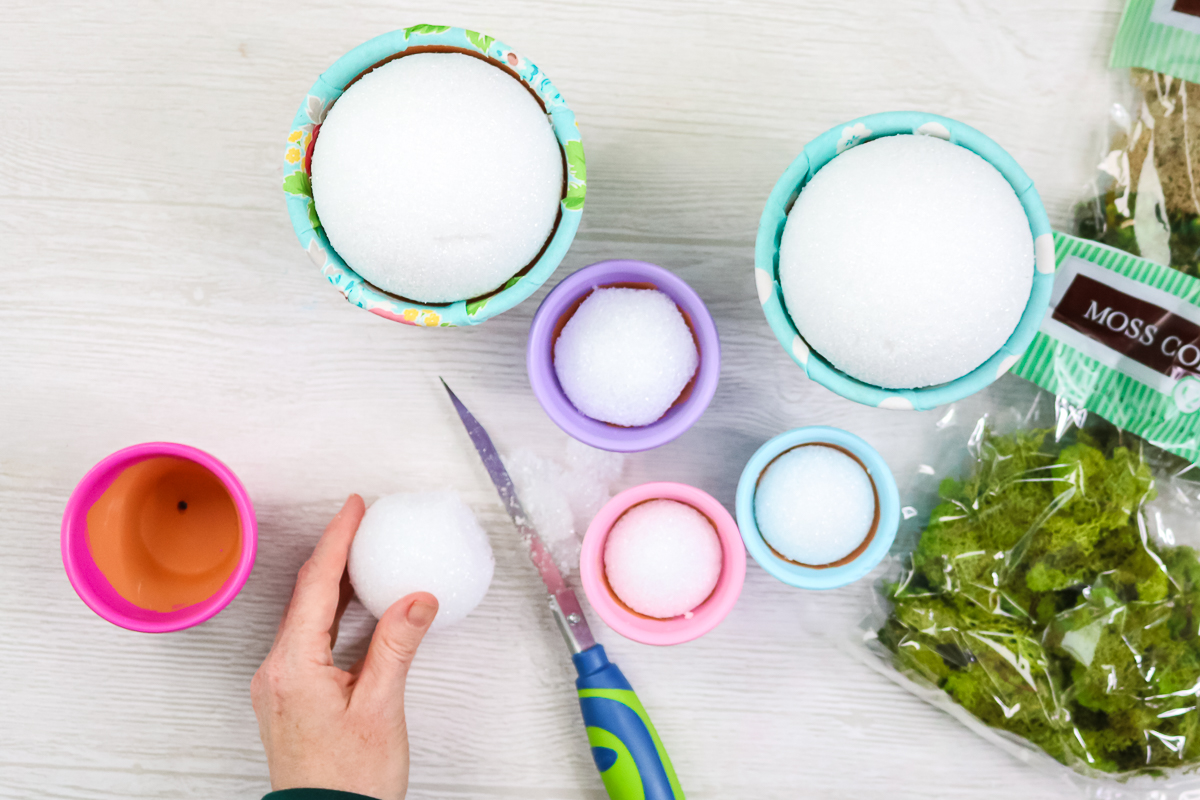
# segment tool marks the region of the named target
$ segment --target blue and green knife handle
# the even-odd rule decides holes
[[[572,656],[578,675],[576,685],[592,755],[610,798],[614,800],[684,800],[684,795],[668,755],[639,699],[617,666],[608,661],[603,646],[595,645]]]

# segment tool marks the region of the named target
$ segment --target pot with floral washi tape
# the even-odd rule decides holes
[[[872,114],[835,127],[809,142],[777,182],[768,199],[760,221],[755,248],[755,279],[760,302],[772,332],[791,357],[811,378],[839,395],[863,404],[890,409],[925,410],[965,398],[985,388],[1013,366],[1030,345],[1048,307],[1055,270],[1055,251],[1048,217],[1031,179],[1005,150],[980,131],[955,120],[925,112],[905,111]],[[1034,243],[1033,287],[1020,320],[1002,347],[975,369],[949,382],[920,388],[890,389],[869,384],[842,372],[810,347],[786,309],[779,271],[780,244],[788,213],[802,190],[819,170],[843,152],[866,141],[899,134],[932,135],[968,149],[992,165],[1011,185],[1026,215]]]
[[[586,194],[586,168],[580,134],[573,114],[552,82],[534,65],[491,36],[451,26],[418,25],[377,36],[346,53],[318,78],[305,97],[293,121],[285,149],[283,189],[287,197],[289,216],[300,243],[323,274],[350,302],[379,316],[406,324],[430,327],[454,327],[478,324],[513,307],[533,294],[555,270],[570,247],[578,227]],[[331,245],[318,216],[312,194],[311,163],[314,145],[328,110],[351,84],[373,69],[402,56],[427,52],[456,52],[480,58],[523,82],[546,113],[563,155],[565,181],[554,228],[541,253],[500,288],[480,297],[446,303],[421,303],[384,291],[357,274]]]

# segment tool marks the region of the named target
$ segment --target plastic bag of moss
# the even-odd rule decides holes
[[[1131,68],[1131,82],[1138,95],[1131,103],[1117,103],[1111,108],[1112,140],[1100,163],[1090,198],[1076,207],[1076,235],[1099,241],[1193,275],[1200,274],[1200,88],[1200,5],[1196,0],[1129,0],[1122,18],[1111,57],[1111,68]]]
[[[958,454],[937,468],[921,466],[934,507],[912,519],[921,525],[897,542],[904,551],[875,589],[875,607],[859,631],[868,663],[1023,760],[1062,774],[1092,797],[1168,800],[1200,791],[1200,568],[1194,546],[1200,543],[1200,485],[1189,479],[1191,466],[1093,415],[1086,418],[1049,394],[1039,393],[1029,407],[969,418],[965,405],[947,408],[938,423],[936,440]],[[907,492],[910,499],[923,491],[919,484]]]

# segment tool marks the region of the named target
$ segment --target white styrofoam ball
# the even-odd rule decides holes
[[[699,355],[694,337],[676,303],[659,289],[599,288],[591,292],[566,323],[554,345],[554,369],[564,393],[578,411],[594,419],[626,427],[646,426],[661,418],[670,409],[695,374],[699,364]]]
[[[847,149],[819,170],[799,194],[788,216],[780,242],[779,271],[787,312],[808,345],[843,372],[869,384],[887,388],[911,388],[941,384],[967,374],[990,358],[1009,338],[1023,314],[1031,292],[1034,269],[1034,246],[1028,218],[1012,186],[994,166],[966,148],[932,136],[895,134]]]
[[[477,297],[500,287],[535,258],[555,228],[563,185],[563,156],[549,117],[523,83],[483,60],[456,53],[419,53],[387,62],[352,84],[330,109],[315,142],[310,170],[315,208],[333,248],[360,276],[386,291],[420,302],[441,303]]]
[[[365,607],[378,618],[396,601],[412,592],[423,591],[431,593],[439,600],[439,611],[432,627],[445,627],[463,619],[474,609],[487,593],[494,571],[494,556],[487,536],[470,509],[455,491],[393,494],[379,499],[368,509],[353,540],[348,563],[350,578],[356,594]]]
[[[722,547],[716,531],[709,519],[690,505],[669,499],[656,499],[635,506],[624,513],[613,526],[607,537],[604,554],[605,576],[616,595],[632,610],[651,617],[667,619],[688,614],[707,599],[718,583],[723,561]]]
[[[756,522],[765,541],[780,554],[797,563],[816,566],[834,563],[848,556],[862,544],[872,528],[876,508],[875,491],[868,473],[857,460],[838,449],[820,444],[797,446],[777,458],[763,473],[756,490],[754,504]]]

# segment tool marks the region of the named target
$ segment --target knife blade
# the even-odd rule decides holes
[[[563,578],[548,549],[521,504],[512,480],[487,432],[445,382],[439,378],[447,392],[499,495],[501,500],[518,531],[534,566],[537,570],[547,591],[549,605],[565,641],[573,654],[586,650],[596,644],[576,595]]]
[[[511,478],[485,429],[442,379],[443,384],[509,514],[517,528],[548,592],[549,607],[571,652],[578,677],[575,682],[585,728],[594,761],[611,800],[685,800],[682,788],[665,748],[643,705],[617,665],[608,660],[604,647],[596,643],[573,591],[569,588],[521,504]]]

